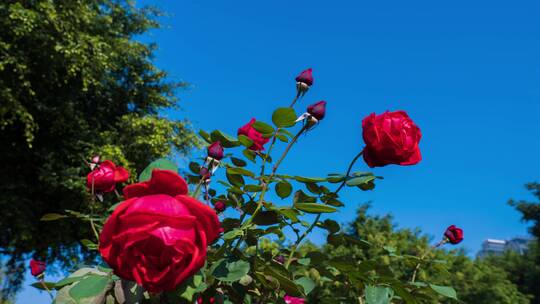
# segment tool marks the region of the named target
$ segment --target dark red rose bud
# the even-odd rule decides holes
[[[450,225],[446,230],[444,234],[444,235],[447,239],[449,243],[453,244],[457,244],[461,242],[463,239],[463,230],[459,228],[454,225]]]
[[[212,158],[217,160],[221,160],[223,158],[224,150],[220,142],[221,141],[216,141],[209,146],[207,150],[208,156]]]
[[[324,118],[326,109],[326,102],[324,101],[320,101],[316,103],[309,106],[308,105],[307,112],[310,114],[318,120],[320,120]]]
[[[279,255],[275,257],[274,260],[279,263],[282,264],[286,263],[285,262],[285,257],[281,255]]]
[[[306,84],[307,86],[311,86],[313,83],[312,68],[308,68],[300,73],[295,79],[298,82]]]
[[[42,274],[43,274],[46,269],[46,263],[44,262],[33,259],[30,262],[31,274],[34,276],[38,276]]]
[[[210,179],[211,175],[210,171],[205,167],[201,167],[199,173],[201,177],[202,178],[206,179]]]
[[[226,207],[225,203],[221,201],[217,201],[214,205],[214,209],[219,213],[223,212],[226,208]]]

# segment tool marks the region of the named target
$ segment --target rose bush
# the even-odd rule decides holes
[[[56,303],[233,303],[305,303],[307,297],[314,289],[325,287],[328,282],[336,282],[349,293],[346,298],[363,303],[402,303],[437,302],[441,297],[455,298],[455,292],[451,287],[416,281],[416,271],[426,263],[426,256],[400,256],[394,247],[385,246],[389,259],[410,260],[412,278],[406,282],[395,279],[391,266],[379,264],[375,258],[360,261],[326,257],[315,251],[303,251],[304,242],[315,228],[325,230],[328,244],[337,247],[348,244],[370,247],[372,243],[350,235],[337,222],[325,216],[337,212],[344,204],[339,196],[343,189],[373,190],[381,177],[370,172],[353,170],[361,155],[370,167],[390,165],[413,165],[421,160],[419,145],[421,131],[403,110],[367,116],[362,122],[365,147],[356,153],[343,173],[331,173],[321,177],[304,177],[295,172],[282,173],[281,163],[305,135],[316,135],[316,125],[323,127],[328,103],[320,101],[305,107],[299,116],[294,109],[314,83],[312,69],[307,69],[296,77],[296,94],[289,106],[277,108],[271,115],[271,123],[253,119],[237,130],[237,138],[218,130],[210,132],[200,131],[201,138],[207,143],[206,156],[182,168],[183,179],[175,163],[166,159],[157,159],[138,174],[138,182],[125,187],[122,195],[104,197],[98,192],[113,192],[116,184],[127,180],[128,172],[106,160],[91,171],[87,178],[91,189],[90,214],[67,210],[62,214],[46,214],[43,220],[55,220],[74,217],[88,223],[95,235],[80,242],[86,249],[99,251],[102,264],[81,268],[63,280],[35,285],[58,289]],[[448,236],[436,246],[457,240],[456,230],[452,230],[452,238]],[[285,145],[278,155],[275,149],[281,144]]]

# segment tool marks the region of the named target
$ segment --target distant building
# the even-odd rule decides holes
[[[477,258],[482,258],[488,255],[493,254],[501,254],[508,250],[516,252],[522,254],[528,249],[528,245],[532,238],[521,237],[517,237],[509,240],[488,239],[483,242],[481,250],[477,254]]]

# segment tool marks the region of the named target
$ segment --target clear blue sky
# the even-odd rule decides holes
[[[423,137],[421,144],[423,160],[419,165],[410,167],[389,166],[372,171],[385,177],[372,192],[348,191],[342,196],[347,204],[334,218],[340,222],[351,221],[358,204],[372,200],[372,214],[394,214],[399,227],[419,227],[425,232],[437,237],[450,223],[463,227],[466,237],[461,245],[474,255],[485,238],[508,238],[526,234],[526,225],[519,222],[519,214],[505,203],[510,198],[533,199],[523,187],[524,183],[540,179],[540,8],[539,1],[526,0],[512,3],[505,1],[458,1],[449,2],[433,1],[211,1],[143,1],[156,4],[171,15],[163,20],[165,27],[146,36],[144,40],[158,42],[156,64],[171,73],[171,79],[189,81],[192,89],[180,92],[182,111],[167,113],[172,117],[190,119],[196,128],[211,130],[218,128],[234,135],[237,128],[253,117],[268,121],[273,108],[288,105],[294,94],[294,76],[308,66],[314,69],[315,84],[296,110],[301,111],[309,104],[322,99],[328,101],[327,116],[319,127],[297,145],[283,165],[283,172],[323,177],[327,172],[344,171],[351,158],[362,148],[361,119],[369,113],[405,109],[422,129]],[[31,303],[35,292],[28,289],[19,297],[19,303]],[[316,233],[313,239],[319,243],[324,235]],[[367,167],[359,162],[358,171]]]

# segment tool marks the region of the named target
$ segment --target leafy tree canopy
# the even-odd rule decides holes
[[[19,288],[24,268],[23,255],[32,252],[49,261],[56,260],[71,264],[81,254],[74,242],[87,234],[88,227],[82,227],[75,221],[40,222],[40,217],[46,213],[65,210],[86,210],[89,196],[85,189],[83,177],[89,170],[83,161],[97,153],[127,168],[133,177],[153,159],[169,155],[173,152],[187,153],[197,142],[186,121],[170,120],[159,115],[161,110],[177,106],[175,90],[186,84],[166,81],[166,73],[152,64],[152,56],[155,46],[139,42],[134,37],[159,26],[155,18],[159,13],[153,8],[137,8],[131,1],[113,0],[35,1],[7,1],[0,3],[0,138],[0,162],[3,168],[0,177],[0,209],[3,217],[0,223],[0,251],[12,257],[5,266],[9,275],[4,284],[9,294]]]

